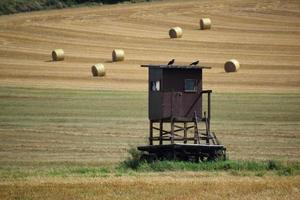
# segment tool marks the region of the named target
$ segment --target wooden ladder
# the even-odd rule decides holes
[[[200,121],[195,111],[194,114],[194,125],[195,129],[194,134],[194,144],[200,144],[200,139],[205,140],[205,142],[208,146],[209,145],[211,141],[213,145],[214,144],[215,144],[219,145],[220,143],[214,132],[210,132],[209,127],[209,121],[207,117],[206,116],[206,112],[204,112],[204,116],[203,120],[200,120],[205,122],[205,129],[202,129],[206,131],[204,132],[206,133],[200,134],[198,126],[198,124]],[[203,136],[200,136],[201,135]]]
[[[204,112],[204,116],[206,128],[206,144],[210,144],[210,140],[209,142],[210,139],[214,145],[215,144],[219,145],[220,143],[214,132],[210,132],[209,123],[208,118],[206,116],[206,112]]]

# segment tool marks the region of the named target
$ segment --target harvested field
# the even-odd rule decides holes
[[[0,184],[0,194],[3,199],[11,199],[21,196],[25,199],[98,199],[141,199],[141,195],[145,199],[173,199],[177,200],[184,199],[196,200],[213,199],[248,199],[252,200],[263,199],[273,199],[277,200],[286,199],[294,200],[298,199],[300,183],[297,177],[291,178],[281,177],[277,178],[271,177],[266,178],[254,177],[240,177],[228,176],[220,174],[210,175],[205,174],[183,173],[179,175],[175,173],[141,174],[141,176],[133,177],[90,178],[54,179],[34,179],[30,180],[31,185],[27,182],[21,181],[17,183],[10,183]]]
[[[206,87],[221,92],[227,91],[292,92],[300,92],[300,71],[299,67],[300,59],[300,25],[299,2],[293,0],[281,1],[237,0],[233,1],[225,0],[203,0],[199,1],[195,0],[181,1],[175,0],[158,2],[123,5],[118,5],[37,12],[0,17],[0,86],[59,88],[137,90],[146,90],[146,70],[139,67],[140,64],[159,63],[166,63],[174,57],[178,63],[190,63],[195,60],[200,60],[201,64],[212,66],[214,68],[206,72],[205,82]],[[96,81],[91,78],[90,66],[96,63],[105,63],[108,75],[104,81]],[[224,74],[223,63],[232,58],[238,59],[243,67],[237,74],[231,75]],[[50,62],[49,50],[63,48],[68,54],[64,62],[54,63]],[[117,48],[126,48],[126,61],[121,63],[111,63],[111,50]],[[170,40],[168,34],[169,27],[180,26],[184,31],[184,37],[179,40]],[[214,24],[211,30],[199,31],[199,19],[204,16],[212,18]]]
[[[147,116],[147,70],[138,66],[142,64],[163,64],[174,58],[178,64],[186,64],[197,60],[213,69],[205,71],[204,80],[205,89],[213,89],[212,128],[227,147],[230,159],[239,160],[276,160],[284,162],[300,162],[300,2],[295,0],[278,1],[244,0],[189,0],[185,1],[171,0],[146,3],[87,7],[26,13],[0,17],[0,199],[140,199],[141,195],[149,199],[297,199],[300,191],[300,179],[298,174],[286,177],[273,174],[244,174],[240,172],[189,172],[183,171],[159,173],[113,174],[102,177],[69,177],[65,179],[63,174],[53,177],[45,177],[35,171],[67,166],[92,167],[115,167],[117,163],[128,156],[127,151],[130,147],[146,143],[148,125]],[[224,73],[224,63],[231,58],[237,59],[242,66],[237,73]],[[106,76],[100,78],[91,76],[91,66],[97,63],[104,63],[106,72]],[[111,62],[111,51],[116,48],[126,50],[126,59],[121,62]],[[184,37],[172,41],[168,35],[168,30],[179,25],[184,31]],[[53,62],[49,52],[60,47],[66,52],[64,61]],[[213,23],[212,29],[203,31],[199,30],[199,20],[203,17],[209,17]],[[30,170],[37,176],[20,178]],[[173,185],[168,188],[164,185]]]
[[[1,107],[0,114],[0,165],[11,164],[15,165],[30,164],[55,163],[73,162],[81,165],[92,164],[115,163],[126,157],[129,146],[146,144],[148,132],[147,109],[147,92],[78,90],[60,89],[33,89],[11,88],[0,88]],[[300,159],[300,139],[299,135],[300,129],[300,113],[294,113],[299,108],[300,94],[294,94],[224,93],[217,93],[213,95],[212,126],[219,138],[227,147],[231,159],[245,159],[264,160],[268,159],[296,161]]]

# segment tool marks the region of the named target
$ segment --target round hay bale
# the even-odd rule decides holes
[[[211,20],[208,18],[204,18],[200,19],[200,29],[203,30],[207,29],[211,29]]]
[[[170,38],[181,38],[183,34],[183,30],[179,27],[174,27],[169,30],[169,34]]]
[[[105,73],[105,68],[103,64],[97,63],[99,64],[96,64],[91,67],[91,71],[94,77],[95,76],[105,76],[106,72]]]
[[[123,61],[125,59],[125,55],[124,50],[120,49],[114,49],[112,53],[112,61],[114,62],[119,61]]]
[[[52,57],[53,61],[60,61],[64,60],[64,53],[63,49],[56,49],[52,51]]]
[[[239,70],[240,66],[239,62],[235,59],[232,59],[228,61],[224,64],[224,68],[225,72],[237,72]]]

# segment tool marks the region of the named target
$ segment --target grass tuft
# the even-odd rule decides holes
[[[291,167],[287,167],[285,168],[281,169],[276,173],[280,176],[290,176],[295,174],[295,169]]]
[[[267,163],[269,171],[270,170],[278,170],[280,168],[280,164],[277,162],[273,160],[269,160]]]
[[[129,157],[123,162],[121,164],[122,167],[120,168],[127,168],[135,170],[139,168],[143,161],[140,160],[141,156],[141,152],[136,149],[136,148],[133,147],[128,150],[128,152],[130,157]]]

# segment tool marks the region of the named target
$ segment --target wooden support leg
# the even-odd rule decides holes
[[[184,122],[184,144],[188,143],[187,142],[187,124],[188,123]]]
[[[204,112],[205,121],[206,133],[206,144],[207,144],[211,143],[209,141],[210,134],[209,129],[208,118],[206,116],[206,112]]]
[[[208,117],[207,121],[208,119],[208,132],[210,132],[210,127],[211,113],[211,93],[208,93],[208,100],[207,104],[208,108],[207,107],[208,111],[208,114],[207,119]]]
[[[198,119],[196,111],[194,113],[194,144],[200,144],[200,139],[199,135],[200,137],[199,133],[198,126],[197,122],[198,124]]]
[[[153,145],[153,123],[154,122],[150,121],[150,126],[149,139],[149,145]]]
[[[171,119],[171,144],[174,144],[174,121],[175,120]]]
[[[197,130],[198,132],[196,122],[194,122],[194,144],[197,144]]]
[[[160,139],[159,140],[159,144],[162,145],[163,143],[163,137],[162,139],[163,135],[163,122],[164,121],[160,120],[160,130],[159,135]]]

